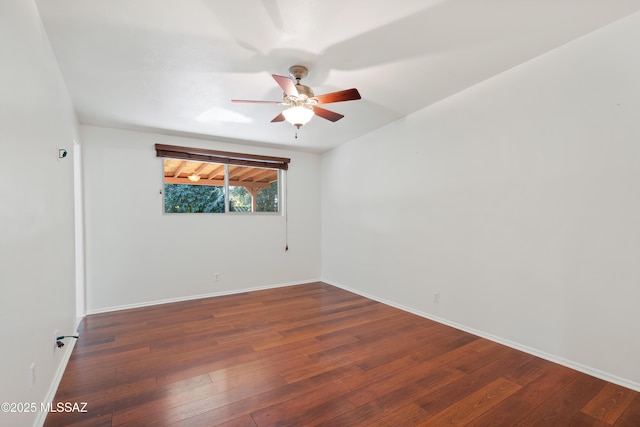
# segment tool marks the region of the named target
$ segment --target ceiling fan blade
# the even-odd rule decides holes
[[[272,124],[274,122],[281,122],[285,120],[285,116],[284,118],[283,114],[280,114],[275,117],[275,118],[271,120]]]
[[[277,75],[273,74],[272,76],[283,90],[287,96],[299,96],[298,90],[296,88],[294,83],[291,78]]]
[[[321,117],[330,121],[335,122],[339,120],[344,117],[344,115],[316,106],[313,107],[314,112],[317,116]]]
[[[252,100],[242,100],[232,99],[231,102],[238,103],[258,103],[275,104],[279,104],[282,102],[280,101],[272,101]]]
[[[316,96],[318,103],[323,104],[362,99],[357,89],[353,88],[327,94]]]

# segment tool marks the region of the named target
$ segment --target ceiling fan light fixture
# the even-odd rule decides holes
[[[299,129],[302,126],[310,121],[314,114],[313,109],[300,105],[296,106],[293,106],[283,111],[282,114],[287,122]]]

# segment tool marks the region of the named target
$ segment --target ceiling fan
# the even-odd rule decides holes
[[[261,103],[285,105],[289,107],[275,117],[271,122],[281,122],[286,120],[298,129],[309,121],[315,115],[333,122],[336,122],[345,116],[318,106],[318,104],[324,104],[362,99],[356,88],[339,91],[317,96],[315,96],[311,88],[300,83],[301,79],[307,76],[309,70],[305,67],[300,65],[294,65],[289,68],[289,77],[272,74],[272,76],[284,92],[282,101],[231,100],[232,102],[241,103]]]

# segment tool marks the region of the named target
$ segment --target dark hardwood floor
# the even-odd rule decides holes
[[[295,286],[88,316],[80,325],[80,336],[58,390],[55,402],[86,403],[86,412],[49,413],[45,426],[355,426],[364,425],[387,426],[640,426],[640,397],[639,393],[322,283]]]

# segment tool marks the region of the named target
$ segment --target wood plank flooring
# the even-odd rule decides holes
[[[86,412],[48,414],[45,426],[59,426],[334,426],[640,426],[640,393],[601,380],[322,283],[301,285],[88,316],[83,320],[78,341],[56,395],[56,402],[86,403]]]

